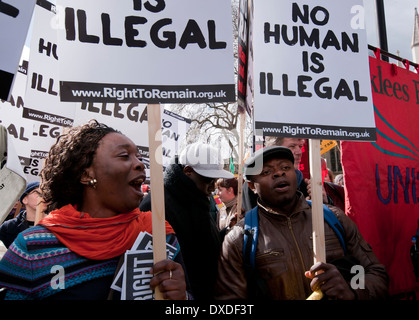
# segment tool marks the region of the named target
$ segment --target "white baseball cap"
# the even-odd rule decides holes
[[[178,160],[180,164],[187,165],[191,167],[199,174],[205,177],[212,178],[224,178],[229,179],[234,178],[234,175],[230,172],[223,169],[223,162],[220,155],[219,150],[207,144],[201,143],[193,143],[184,148],[180,154]]]

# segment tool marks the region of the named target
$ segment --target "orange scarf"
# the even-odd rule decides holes
[[[152,234],[152,216],[151,212],[141,212],[138,208],[130,212],[116,215],[110,218],[92,218],[87,214],[76,210],[73,205],[69,204],[48,214],[39,224],[52,232],[59,240],[72,251],[84,257],[94,260],[103,260],[113,258],[119,256],[132,247],[138,235],[142,231]],[[166,234],[171,234],[175,232],[166,221]]]

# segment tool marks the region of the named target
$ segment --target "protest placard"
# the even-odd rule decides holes
[[[231,8],[230,1],[220,0],[211,1],[197,0],[161,1],[153,2],[131,1],[117,2],[110,0],[103,1],[58,0],[57,5],[62,23],[59,31],[61,95],[61,101],[73,101],[158,103],[216,102],[235,101],[235,95],[232,37]]]
[[[2,223],[17,201],[20,196],[26,188],[26,181],[16,152],[12,141],[5,127],[0,125],[0,203],[2,204],[0,207],[0,224]]]
[[[15,77],[15,81],[9,101],[0,100],[0,124],[4,126],[7,130],[23,169],[24,176],[27,182],[39,181],[39,174],[41,167],[42,161],[50,147],[50,144],[39,144],[40,141],[44,142],[45,138],[49,136],[54,137],[57,133],[57,127],[48,128],[48,125],[21,116],[25,111],[25,96],[27,77],[27,71],[28,61],[23,59]]]
[[[153,299],[153,293],[149,286],[149,282],[153,275],[148,272],[153,265],[153,237],[148,232],[141,232],[137,238],[131,249],[126,252],[124,256],[124,260],[117,274],[112,283],[111,288],[114,290],[121,292],[121,300],[140,300]],[[168,259],[173,259],[177,249],[166,243],[166,253]]]
[[[19,66],[19,61],[28,31],[28,30],[36,0],[29,0],[24,2],[17,0],[9,0],[6,2],[0,1],[0,30],[3,30],[0,33],[0,99],[4,100],[8,100],[10,95],[14,80],[14,78]]]
[[[252,114],[251,110],[252,104],[248,105],[246,100],[248,68],[249,42],[249,7],[249,0],[239,0],[238,35],[238,69],[237,82],[238,104],[239,108],[246,111],[250,115]]]
[[[314,3],[302,0],[290,1],[268,1],[254,3],[254,21],[253,34],[254,68],[255,79],[254,83],[255,127],[263,130],[264,135],[322,139],[371,141],[376,139],[375,126],[368,65],[368,50],[364,26],[362,1],[356,0],[342,2],[332,1],[321,1]],[[331,113],[340,116],[330,117]]]
[[[58,126],[61,132],[62,128],[72,126],[75,113],[75,103],[61,102],[59,96],[59,53],[57,33],[58,19],[56,15],[56,6],[47,0],[38,0],[34,10],[32,33],[30,46],[32,49],[30,52],[29,60],[27,88],[25,98],[25,111],[23,117],[48,124],[50,127],[54,126]]]
[[[75,107],[75,103],[61,102],[59,98],[59,72],[58,60],[59,52],[57,44],[57,24],[56,9],[55,5],[48,1],[44,0],[38,0],[34,9],[32,33],[30,46],[31,46],[25,91],[23,111],[21,115],[22,120],[30,122],[32,127],[30,134],[30,141],[28,144],[30,152],[30,158],[22,160],[28,163],[25,167],[31,167],[27,171],[36,176],[36,180],[39,180],[40,167],[52,144],[56,143],[56,138],[63,133],[63,130],[74,125]]]
[[[230,1],[222,0],[207,1],[201,0],[182,0],[175,2],[158,1],[154,3],[138,1],[131,2],[64,0],[58,0],[57,4],[59,20],[58,38],[60,73],[60,101],[115,103],[147,103],[149,160],[151,187],[153,191],[151,198],[153,210],[154,263],[164,257],[164,217],[162,137],[160,103],[230,102],[235,100],[231,6]]]
[[[150,287],[150,281],[152,277],[149,271],[153,265],[153,252],[141,250],[142,251],[128,251],[125,253],[124,278],[121,294],[121,300],[153,300],[153,292]]]
[[[325,261],[324,223],[322,205],[322,187],[320,157],[320,139],[371,141],[376,139],[375,124],[368,66],[368,49],[364,24],[364,9],[360,0],[340,2],[325,0],[314,3],[306,0],[284,1],[269,0],[253,3],[254,16],[253,20],[252,37],[254,85],[254,113],[255,129],[263,131],[261,135],[303,138],[309,138],[311,191],[313,220],[313,244],[314,262]]]
[[[333,140],[322,140],[321,143],[321,151],[320,149],[321,155],[322,155],[329,151],[336,146],[337,146],[337,142]]]

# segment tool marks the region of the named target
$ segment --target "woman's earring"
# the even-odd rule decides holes
[[[91,179],[88,183],[89,186],[92,186],[95,190],[96,188],[97,180],[95,179]]]

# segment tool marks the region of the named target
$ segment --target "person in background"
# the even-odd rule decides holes
[[[87,124],[69,129],[66,133],[58,137],[57,141],[50,149],[41,173],[41,193],[46,205],[47,216],[36,226],[21,232],[0,261],[0,288],[7,288],[5,299],[12,300],[29,299],[70,300],[105,300],[111,293],[110,287],[115,274],[125,252],[131,248],[140,232],[145,231],[152,233],[151,224],[151,212],[140,212],[138,207],[143,194],[140,188],[145,179],[145,168],[136,145],[127,137],[114,129],[96,121],[92,121]],[[184,300],[188,296],[185,276],[180,249],[172,228],[166,223],[167,242],[177,248],[175,260],[165,260],[155,263],[150,271],[153,276],[150,281],[150,287],[159,289],[165,299]],[[52,285],[56,275],[51,269],[59,265],[63,277],[56,286]],[[115,299],[119,296],[114,294]]]
[[[207,301],[213,298],[213,292],[217,271],[217,263],[222,241],[222,236],[217,228],[216,221],[210,216],[210,199],[215,188],[215,181],[219,178],[234,178],[233,174],[225,169],[218,149],[204,143],[193,143],[184,148],[179,155],[174,157],[171,163],[165,170],[164,183],[165,217],[173,228],[179,240],[193,294],[195,300]],[[139,207],[144,211],[152,209],[150,196],[145,198]]]
[[[269,136],[265,137],[265,146],[283,146],[289,148],[292,152],[295,159],[294,166],[297,176],[298,190],[302,192],[306,199],[311,199],[311,179],[304,179],[299,167],[301,162],[303,149],[305,143],[305,139],[284,137],[274,137]],[[344,189],[338,185],[323,180],[323,186],[322,191],[323,199],[323,203],[338,206],[341,210],[345,211],[345,202]],[[246,181],[243,187],[243,207],[247,211],[256,206],[256,195],[248,187]],[[323,157],[321,161],[323,175],[327,174],[327,163]]]
[[[294,167],[297,171],[299,168],[301,163],[303,152],[304,147],[306,140],[301,138],[284,137],[280,137],[266,136],[265,139],[265,145],[266,147],[271,146],[283,146],[289,148],[292,152],[294,156]]]
[[[5,218],[3,222],[3,223],[8,220],[15,218],[24,208],[22,204],[18,199],[17,201],[9,213]]]
[[[148,193],[149,193],[151,189],[150,190],[150,185],[146,184],[143,184],[142,187],[142,191],[145,197]]]
[[[343,174],[338,174],[335,178],[334,183],[338,185],[343,187],[344,185],[344,183]]]
[[[342,226],[345,235],[344,239],[347,250],[346,255],[334,230],[325,222],[324,226],[325,238],[326,261],[313,264],[312,215],[311,207],[297,188],[297,176],[295,171],[293,154],[288,148],[276,146],[259,149],[245,163],[245,175],[251,188],[257,190],[258,197],[256,213],[258,224],[257,242],[254,253],[254,266],[250,271],[246,266],[253,262],[244,263],[244,220],[239,221],[226,236],[221,251],[215,298],[219,300],[235,300],[259,298],[265,300],[305,300],[315,290],[321,290],[327,299],[353,300],[383,299],[387,297],[388,285],[388,277],[384,267],[378,260],[367,242],[363,238],[354,222],[337,207],[329,207]],[[352,262],[362,268],[364,277],[363,285],[353,285],[351,278],[355,275],[345,271]],[[254,166],[263,159],[262,168]],[[346,268],[337,269],[344,265]]]
[[[333,183],[334,183],[334,175],[332,170],[328,168],[328,174],[325,180],[326,181]]]
[[[212,219],[216,222],[217,222],[218,216],[219,211],[223,204],[219,197],[217,193],[217,190],[214,190],[209,197],[210,203],[210,215]]]
[[[333,205],[338,207],[345,212],[345,199],[344,188],[339,185],[334,183],[328,179],[329,175],[329,170],[327,167],[327,163],[325,159],[321,158],[322,183],[322,191],[323,203]],[[305,179],[305,183],[307,184],[307,191],[308,195],[306,199],[311,200],[311,179]]]
[[[295,159],[294,163],[294,167],[296,171],[297,177],[298,189],[302,192],[304,196],[308,197],[309,195],[307,188],[308,179],[305,180],[302,173],[299,169],[302,157],[304,145],[306,140],[299,138],[281,137],[267,136],[265,138],[265,146],[281,146],[289,148],[292,152]],[[254,191],[250,189],[246,180],[243,185],[243,207],[246,213],[257,205],[257,196]]]
[[[238,181],[236,177],[231,179],[219,179],[216,184],[218,191],[218,195],[224,205],[220,209],[217,219],[218,227],[220,231],[224,234],[237,223],[237,201],[238,185]],[[242,213],[239,217],[239,220],[244,217]]]
[[[36,214],[36,210],[39,203],[39,197],[40,191],[39,186],[39,182],[32,182],[27,185],[25,190],[19,199],[20,203],[24,206],[24,210],[20,211],[15,218],[10,219],[4,222],[0,227],[0,239],[7,249],[11,245],[19,233],[25,230],[34,225]]]

